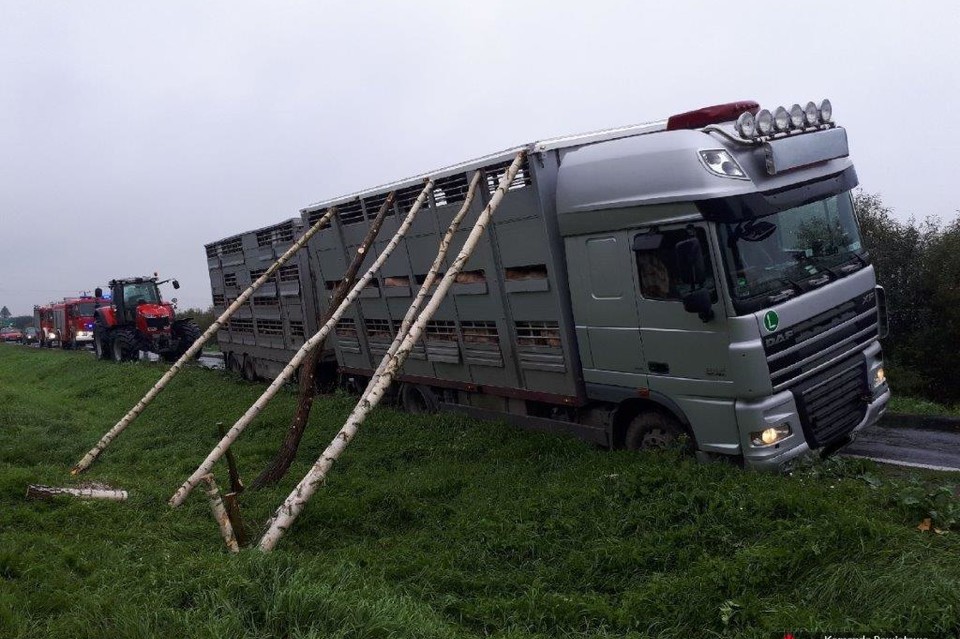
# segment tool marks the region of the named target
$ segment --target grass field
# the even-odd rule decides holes
[[[292,530],[274,553],[227,554],[200,490],[179,510],[170,510],[165,501],[216,441],[215,421],[231,423],[264,389],[217,371],[188,369],[80,480],[69,477],[68,469],[163,371],[158,365],[96,363],[89,354],[0,346],[0,637],[657,637],[769,637],[774,630],[922,631],[933,637],[955,636],[960,628],[960,532],[921,533],[916,524],[930,515],[939,527],[958,528],[959,511],[946,475],[911,476],[859,461],[819,463],[784,477],[749,473],[724,465],[698,465],[673,453],[643,455],[601,451],[574,440],[454,416],[414,417],[383,408],[376,412]],[[352,404],[343,394],[317,402],[299,462],[281,487],[242,495],[243,510],[255,528],[262,524],[334,433]],[[251,480],[274,452],[296,398],[292,390],[281,394],[235,447],[245,478]],[[126,503],[24,500],[27,483],[69,485],[81,480],[105,482],[132,493]]]

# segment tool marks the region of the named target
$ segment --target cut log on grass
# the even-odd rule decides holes
[[[211,511],[226,545],[229,551],[234,553],[239,552],[239,546],[229,517],[220,496],[219,490],[212,474],[207,474],[202,479],[206,487],[206,492],[210,503]]]
[[[335,212],[335,207],[330,207],[324,215],[233,302],[188,349],[120,421],[112,427],[84,457],[71,470],[72,475],[76,475],[86,470],[112,441],[135,420],[186,364],[199,354],[204,344],[219,331],[220,327],[240,308],[246,304],[250,297],[288,261],[322,228],[326,225]]]
[[[252,483],[254,490],[279,481],[286,473],[296,456],[297,451],[308,423],[315,395],[314,378],[326,339],[315,344],[300,367],[298,403],[286,435],[273,460]],[[393,205],[395,192],[391,192],[383,203],[378,213],[357,250],[346,272],[336,288],[329,302],[327,311],[320,321],[320,325],[326,324],[335,310],[342,304],[350,289],[354,286],[357,275],[374,241],[379,233],[388,211]]]
[[[114,501],[125,501],[128,497],[128,492],[123,490],[96,488],[86,488],[54,487],[30,484],[27,489],[26,498],[36,500],[49,500],[59,496],[69,496],[81,499],[90,499]]]
[[[388,353],[384,358],[386,362],[378,379],[371,379],[365,392],[344,425],[307,474],[277,510],[268,525],[268,529],[258,544],[261,551],[269,551],[273,549],[286,530],[288,530],[309,500],[326,478],[327,473],[355,436],[359,427],[367,416],[378,403],[439,306],[478,244],[488,225],[491,218],[521,166],[526,152],[520,152],[504,174],[491,200],[480,215],[453,264],[446,273],[426,307],[413,324],[396,353],[392,356]]]
[[[360,294],[375,273],[389,257],[413,223],[419,211],[434,185],[433,180],[427,180],[426,184],[395,234],[384,248],[373,264],[354,286],[343,302],[316,334],[307,341],[260,397],[233,426],[202,463],[169,500],[170,507],[176,507],[181,504],[205,474],[209,473],[213,466],[249,424],[294,373],[313,347],[324,340],[346,310]]]

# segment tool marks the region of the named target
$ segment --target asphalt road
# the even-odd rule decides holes
[[[882,420],[880,424],[864,429],[853,442],[839,453],[846,456],[867,458],[875,461],[903,466],[960,472],[960,430],[920,428],[913,428],[901,426],[885,426]]]

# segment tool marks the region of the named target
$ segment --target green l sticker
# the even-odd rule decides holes
[[[778,315],[775,311],[771,310],[764,315],[763,319],[763,323],[764,327],[768,332],[772,332],[776,330],[779,324],[779,319]]]

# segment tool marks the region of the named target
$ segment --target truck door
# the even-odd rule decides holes
[[[647,228],[634,233],[632,245],[636,272],[636,297],[644,359],[651,389],[671,395],[723,396],[722,383],[728,381],[729,340],[723,306],[719,301],[716,263],[710,250],[709,229],[705,224],[673,224]],[[697,289],[705,289],[711,302],[712,316],[707,322],[696,313],[685,310],[683,298]],[[695,246],[702,261],[695,267],[690,246]],[[693,270],[697,271],[696,281],[690,282]]]

